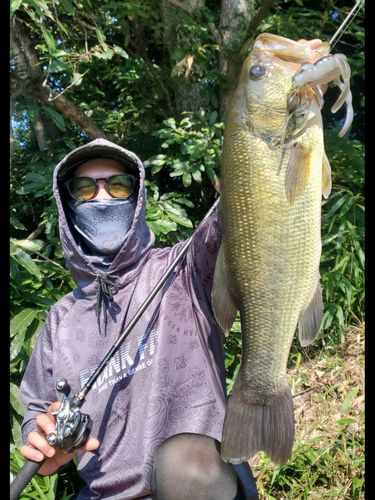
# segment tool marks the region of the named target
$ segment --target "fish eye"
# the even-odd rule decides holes
[[[249,71],[249,75],[251,80],[258,80],[262,78],[266,73],[266,68],[263,66],[259,65],[255,65],[251,67]]]

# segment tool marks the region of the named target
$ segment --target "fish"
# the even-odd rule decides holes
[[[213,277],[212,308],[217,322],[227,336],[239,312],[242,341],[241,365],[228,400],[222,431],[221,454],[223,461],[235,464],[251,460],[257,452],[263,451],[275,464],[283,465],[291,457],[295,435],[293,399],[287,375],[287,365],[292,343],[297,330],[300,343],[304,347],[312,343],[318,335],[322,325],[323,305],[321,278],[319,270],[321,257],[321,214],[322,196],[327,199],[332,189],[331,168],[325,151],[322,115],[323,95],[332,80],[342,92],[333,110],[334,113],[346,102],[347,116],[341,136],[349,129],[353,118],[350,88],[350,68],[344,55],[329,55],[330,46],[326,42],[314,50],[304,44],[270,33],[262,33],[256,39],[250,53],[244,62],[228,112],[224,130],[220,179],[220,192],[222,223],[222,239]]]

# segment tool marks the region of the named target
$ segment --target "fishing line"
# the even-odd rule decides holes
[[[334,47],[340,38],[347,29],[352,21],[353,21],[359,10],[362,6],[364,4],[365,0],[357,0],[356,4],[354,6],[332,37],[329,42],[330,46],[330,51]]]

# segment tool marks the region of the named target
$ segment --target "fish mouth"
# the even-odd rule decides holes
[[[310,46],[295,41],[281,36],[269,33],[261,33],[257,38],[254,44],[254,48],[266,53],[274,58],[274,63],[285,69],[289,69],[292,71],[299,71],[303,62],[309,62],[313,63],[322,57],[329,54],[330,49],[329,45],[326,41],[316,49],[312,50]]]

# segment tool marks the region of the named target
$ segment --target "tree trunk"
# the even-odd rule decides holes
[[[245,56],[238,54],[244,41],[252,18],[254,14],[254,0],[223,0],[222,3],[220,25],[220,43],[223,49],[220,54],[219,63],[220,71],[225,78],[225,82],[220,89],[220,117],[223,119],[230,103]]]
[[[165,27],[164,34],[164,41],[170,57],[180,46],[177,34],[177,28],[184,16],[192,16],[193,9],[197,7],[201,7],[205,5],[205,0],[161,0],[161,16]],[[187,78],[183,75],[175,76],[176,80],[175,91],[176,119],[179,120],[183,119],[182,111],[196,111],[205,104],[203,83],[193,78]],[[195,63],[193,71],[199,75],[200,69]],[[171,59],[171,65],[174,66],[176,62]]]
[[[31,76],[32,79],[42,81],[43,75],[38,59],[33,47],[33,42],[23,28],[21,22],[14,15],[10,20],[10,48],[13,55],[14,62],[18,72],[19,80],[16,85],[16,91],[13,95],[11,101],[11,118],[15,101],[22,93],[21,89],[24,81]],[[57,128],[53,123],[49,117],[43,114],[42,109],[39,109],[38,116],[33,120],[31,124],[33,128],[39,149],[45,149],[48,140],[52,140],[57,137],[58,132]],[[38,103],[38,107],[42,107],[41,103]],[[13,132],[10,133],[12,138]]]

